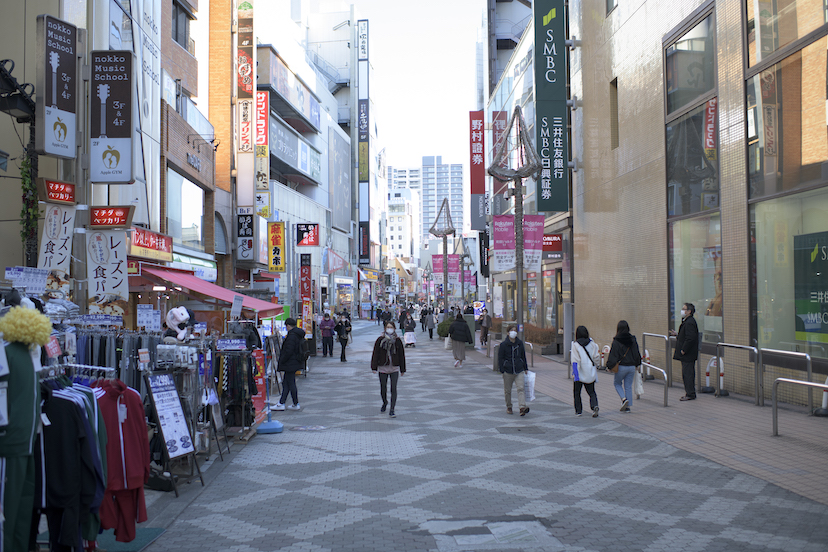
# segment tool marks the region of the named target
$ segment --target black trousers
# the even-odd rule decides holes
[[[593,410],[598,406],[598,401],[595,389],[595,382],[585,383],[578,381],[574,381],[574,405],[576,413],[582,413],[582,409],[581,390],[584,386],[589,396],[590,405],[590,409]]]
[[[400,373],[398,372],[388,374],[386,373],[379,373],[381,397],[384,405],[388,404],[387,395],[387,391],[389,376],[391,381],[391,391],[390,410],[394,411],[397,397],[397,384]]]
[[[682,367],[682,374],[685,392],[688,397],[696,397],[695,380],[695,361],[681,361]]]
[[[433,328],[428,328],[429,336],[430,339],[433,339]]]
[[[322,336],[322,344],[323,356],[330,354],[330,356],[333,356],[333,336]]]
[[[295,379],[295,371],[285,371],[283,377],[283,388],[279,403],[285,404],[289,392],[291,396],[294,404],[298,404],[298,390]]]
[[[339,340],[339,341],[341,345],[341,361],[346,361],[346,355],[345,353],[347,344],[347,340]]]
[[[481,345],[485,345],[487,343],[488,337],[489,328],[485,326],[481,326],[481,332],[480,337]]]

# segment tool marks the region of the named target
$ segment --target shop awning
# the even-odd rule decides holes
[[[189,273],[141,265],[141,277],[156,281],[161,284],[167,284],[171,283],[182,288],[182,293],[202,301],[206,298],[210,298],[227,303],[227,306],[231,306],[235,296],[239,295],[243,297],[243,308],[252,310],[258,313],[259,318],[267,318],[281,314],[283,310],[282,306],[244,295],[203,280]]]

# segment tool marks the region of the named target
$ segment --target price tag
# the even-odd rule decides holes
[[[62,352],[59,345],[58,341],[56,337],[52,336],[49,341],[46,345],[46,351],[49,358],[55,358],[61,355]]]
[[[138,350],[139,358],[139,362],[144,364],[148,364],[150,361],[150,354],[148,349],[144,348]]]

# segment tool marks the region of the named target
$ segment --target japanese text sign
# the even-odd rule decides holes
[[[126,232],[122,230],[91,231],[87,235],[88,314],[99,314],[117,316],[125,316],[128,312],[128,303],[129,291],[127,271],[126,247],[127,239]]]
[[[118,184],[127,184],[134,182],[133,169],[133,116],[132,112],[133,100],[133,53],[126,50],[92,51],[91,58],[90,111],[90,180],[95,183]]]
[[[49,15],[39,15],[37,19],[37,49],[36,116],[37,130],[35,134],[36,150],[40,153],[66,158],[76,157],[77,113],[77,97],[76,93],[78,81],[77,27]]]
[[[316,246],[320,245],[319,227],[319,223],[301,223],[296,225],[297,229],[297,246]]]
[[[285,233],[285,222],[273,222],[268,224],[268,243],[270,251],[269,270],[273,272],[286,272]]]
[[[38,195],[40,200],[49,203],[54,203],[68,205],[75,205],[76,201],[75,194],[76,189],[75,184],[71,183],[51,180],[43,178],[37,178]]]
[[[72,239],[74,234],[75,212],[75,207],[50,204],[44,211],[44,220],[38,260],[38,268],[46,269],[50,271],[46,284],[46,292],[59,292],[63,294],[63,298],[68,298],[71,290],[69,278],[72,250]]]
[[[151,231],[147,229],[138,227],[133,227],[129,243],[129,255],[132,256],[168,262],[173,261],[173,246],[172,237]]]
[[[90,207],[90,222],[89,227],[94,229],[113,228],[125,228],[130,226],[135,208],[134,204],[129,206],[116,206]]]

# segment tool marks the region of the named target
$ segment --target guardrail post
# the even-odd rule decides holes
[[[806,363],[806,372],[807,382],[809,386],[808,393],[808,409],[809,413],[813,413],[813,395],[811,386],[815,385],[820,386],[820,384],[815,384],[811,381],[812,377],[812,360],[810,354],[806,353],[780,350],[768,349],[758,349],[757,354],[769,353],[781,356],[786,356],[804,359]],[[783,378],[777,378],[777,380],[782,380],[788,382],[798,382],[803,385],[802,380],[794,380]],[[762,358],[760,368],[762,379],[764,372],[764,358]]]
[[[772,414],[773,436],[778,436],[778,422],[777,399],[777,389],[780,379],[776,379],[773,384],[772,389]]]
[[[494,346],[492,358],[493,360],[493,371],[495,372],[499,372],[498,360],[499,344]]]
[[[828,384],[821,384],[808,381],[797,380],[786,378],[776,378],[773,384],[772,391],[772,408],[773,430],[773,435],[778,437],[778,411],[777,388],[780,383],[788,383],[798,385],[803,385],[808,387],[809,391],[811,391],[815,388],[823,389],[823,391],[828,391]]]

